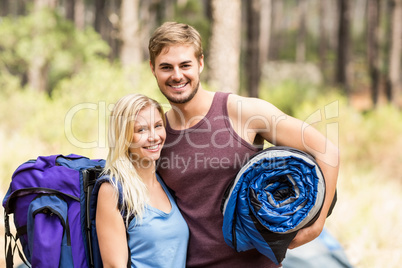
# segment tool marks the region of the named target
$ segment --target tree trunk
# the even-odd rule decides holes
[[[9,15],[9,0],[1,0],[0,3],[0,16],[5,16]]]
[[[16,15],[18,16],[22,16],[27,15],[28,11],[27,10],[27,5],[26,0],[21,0],[23,1],[17,1],[16,6]]]
[[[241,27],[241,4],[240,0],[213,0],[211,4],[212,6],[212,14],[213,18],[212,23],[212,34],[210,42],[210,50],[208,62],[209,66],[209,81],[211,86],[217,90],[227,92],[237,93],[239,89],[239,74],[241,41],[240,37]]]
[[[247,47],[245,61],[245,70],[246,80],[248,95],[251,97],[258,97],[259,89],[259,83],[261,75],[261,65],[262,61],[260,57],[260,45],[259,41],[260,25],[260,17],[261,5],[260,0],[246,0],[247,20]]]
[[[94,27],[95,31],[101,34],[102,34],[102,30],[105,18],[104,12],[105,6],[105,0],[95,0],[95,12]]]
[[[112,60],[118,56],[118,41],[119,37],[118,35],[119,31],[118,28],[119,20],[118,11],[116,11],[116,2],[120,1],[115,1],[95,0],[95,10],[94,29],[101,35],[102,39],[108,43],[112,50],[108,57]],[[107,2],[108,6],[105,6]],[[109,13],[111,14],[109,17]],[[119,5],[120,8],[120,2]]]
[[[402,39],[402,0],[392,0],[392,26],[391,45],[389,57],[389,78],[391,89],[392,104],[397,107],[401,107],[400,97],[401,85],[401,61]]]
[[[65,15],[68,20],[74,21],[75,15],[75,0],[64,1],[65,7]]]
[[[371,82],[371,96],[373,105],[376,106],[378,102],[379,92],[380,67],[379,64],[379,38],[380,24],[379,26],[380,18],[380,0],[368,0],[367,7],[367,47],[368,65]]]
[[[283,31],[282,26],[284,14],[284,4],[283,0],[272,0],[272,20],[271,35],[273,39],[275,41],[271,43],[270,48],[269,56],[270,60],[278,60],[279,58],[280,51],[283,45],[284,41],[283,34],[282,36]]]
[[[392,1],[394,0],[388,0],[386,1],[382,1],[382,9],[384,9],[383,13],[386,14],[385,19],[385,26],[383,44],[383,48],[381,51],[383,55],[382,61],[382,65],[384,69],[382,77],[384,78],[385,84],[385,93],[387,101],[387,102],[391,103],[392,99],[391,87],[389,77],[390,54],[390,49],[391,45],[392,33],[391,35],[392,29],[392,17],[388,15],[392,13]]]
[[[148,47],[149,38],[153,31],[157,27],[158,21],[158,6],[152,1],[142,1],[140,5],[140,9],[141,19],[140,23],[141,27],[140,26],[141,44],[141,49],[142,61],[146,60],[147,61],[149,60],[149,56]],[[168,2],[173,6],[167,9],[174,9],[174,5],[172,2]],[[165,1],[165,6],[167,3]]]
[[[75,4],[74,11],[74,23],[77,28],[81,30],[84,30],[85,26],[85,5],[84,0],[74,0]]]
[[[47,89],[48,78],[49,68],[49,60],[42,54],[39,53],[34,55],[33,59],[29,62],[28,71],[28,84],[31,89],[36,90],[44,93]],[[34,12],[39,12],[45,8],[50,8],[54,9],[56,6],[56,0],[35,0],[34,3],[34,9],[33,7]],[[34,36],[31,38],[35,38]]]
[[[298,12],[299,18],[297,39],[296,46],[296,62],[305,62],[306,58],[306,19],[307,5],[307,1],[305,0],[299,0],[298,3]]]
[[[212,21],[212,6],[211,4],[212,0],[202,0],[205,12],[205,16],[206,16],[208,20]]]
[[[47,91],[48,76],[49,68],[49,64],[42,55],[35,55],[31,62],[30,63],[28,73],[28,84],[30,88],[36,91],[43,92]]]
[[[170,21],[174,20],[175,10],[175,6],[174,4],[175,0],[164,0],[162,4],[163,10],[163,15],[166,21]]]
[[[55,9],[57,6],[57,0],[34,0],[34,10],[38,11],[39,10],[46,7],[48,8]]]
[[[350,40],[350,17],[349,13],[350,13],[349,7],[350,3],[349,0],[339,0],[338,5],[339,3],[339,18],[338,41],[337,54],[336,71],[336,75],[335,82],[341,85],[344,89],[346,94],[349,95],[348,70],[349,66]]]
[[[260,51],[261,67],[268,61],[270,44],[271,31],[272,17],[272,0],[260,0],[261,4],[260,19],[260,43],[259,48],[260,46]]]
[[[324,78],[324,80],[327,80],[326,75],[327,63],[327,59],[326,61],[327,56],[328,38],[329,38],[328,31],[329,30],[326,24],[326,22],[328,18],[326,17],[327,13],[327,7],[326,9],[327,0],[321,0],[319,3],[319,59],[319,63],[322,74]]]
[[[139,0],[122,0],[121,5],[121,21],[120,30],[121,44],[120,59],[123,67],[135,66],[139,66],[142,60],[141,53],[141,41],[139,29],[138,12],[139,8]]]

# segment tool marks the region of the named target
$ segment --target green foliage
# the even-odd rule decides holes
[[[141,93],[150,96],[164,104],[167,103],[158,88],[154,78],[147,63],[137,69],[133,79],[133,73],[123,69],[118,65],[113,65],[104,60],[92,60],[83,67],[80,73],[75,74],[70,78],[64,78],[55,89],[51,98],[46,93],[20,89],[17,83],[6,83],[11,90],[0,91],[0,145],[1,149],[0,154],[0,178],[5,179],[10,178],[12,170],[16,168],[17,164],[39,155],[44,155],[60,153],[65,154],[73,153],[85,155],[91,157],[106,157],[107,149],[107,131],[108,117],[115,102],[124,95],[132,93]]]
[[[18,164],[40,155],[77,153],[92,157],[106,157],[107,149],[107,130],[108,116],[115,102],[124,95],[131,93],[142,93],[152,97],[161,102],[165,100],[159,90],[147,63],[128,69],[122,69],[120,65],[110,63],[106,57],[109,47],[91,27],[83,31],[77,30],[71,22],[67,21],[56,13],[44,10],[25,17],[13,18],[4,18],[0,23],[0,35],[6,37],[0,39],[0,148],[0,178],[8,180]],[[36,55],[40,55],[48,68],[50,95],[45,92],[34,91],[25,86],[27,73]]]
[[[38,115],[42,111],[43,107],[46,107],[49,103],[49,97],[44,94],[26,90],[18,90],[8,94],[3,91],[0,95],[0,117],[1,127],[5,133],[11,135],[23,131],[32,118]]]
[[[297,31],[293,30],[290,30],[285,32],[281,32],[277,34],[277,38],[280,38],[281,42],[281,46],[279,50],[278,51],[278,59],[284,60],[287,61],[295,61],[297,37]],[[275,40],[276,36],[272,36],[273,40]],[[286,40],[285,42],[282,40]]]
[[[0,97],[4,97],[4,98],[9,95],[13,92],[20,89],[20,82],[19,78],[10,74],[9,72],[1,70],[1,67],[0,70]]]
[[[210,27],[210,23],[205,16],[205,11],[203,10],[203,6],[202,1],[194,0],[187,0],[184,5],[176,5],[175,14],[175,21],[176,21],[188,24],[192,26],[199,31],[202,38],[202,44],[204,53],[207,53],[209,46],[209,37],[211,33]]]
[[[379,163],[384,162],[387,164],[387,168],[382,168],[381,173],[385,176],[394,177],[401,173],[400,164],[402,160],[402,155],[397,148],[401,148],[402,144],[401,133],[402,135],[402,113],[394,107],[390,106],[384,106],[364,114],[355,115],[351,124],[347,126],[347,143],[355,145],[347,151],[349,157],[354,159],[364,167],[369,169],[381,166]]]
[[[42,65],[47,67],[49,71],[48,76],[48,91],[51,92],[60,79],[71,76],[74,72],[79,72],[81,67],[89,61],[100,57],[103,58],[109,53],[109,48],[106,43],[102,41],[99,35],[95,33],[92,28],[88,28],[84,31],[80,31],[75,28],[72,22],[68,21],[55,12],[45,9],[32,13],[27,16],[15,18],[8,17],[3,19],[0,24],[0,60],[0,69],[6,73],[9,73],[20,79],[20,83],[24,84],[26,75],[29,69],[38,58],[42,61]]]
[[[320,93],[318,87],[310,84],[305,83],[301,83],[297,81],[289,79],[278,84],[268,85],[266,82],[261,84],[260,91],[260,98],[265,100],[273,104],[284,112],[290,115],[294,115],[299,106],[305,101],[309,100],[313,100],[318,97],[319,93]]]
[[[333,142],[339,145],[343,162],[347,161],[360,168],[366,171],[372,171],[379,172],[386,177],[392,177],[396,174],[401,174],[402,170],[400,166],[402,159],[402,154],[394,148],[400,148],[402,145],[402,123],[402,112],[390,105],[381,106],[374,110],[363,113],[356,110],[347,104],[347,98],[334,89],[328,89],[328,94],[322,95],[313,100],[306,100],[296,109],[294,116],[311,124],[326,136]]]
[[[62,145],[73,150],[82,149],[92,149],[106,146],[106,138],[107,120],[113,104],[124,95],[132,93],[140,93],[148,95],[158,99],[159,91],[150,71],[148,66],[145,65],[140,68],[138,77],[144,78],[134,83],[129,79],[132,74],[128,73],[117,65],[112,65],[105,61],[92,61],[85,66],[80,73],[75,75],[70,79],[67,78],[60,82],[58,87],[54,91],[52,98],[52,102],[35,119],[30,121],[25,130],[29,133],[33,132],[38,126],[45,126],[51,121],[53,128],[45,128],[41,129],[38,139],[42,140],[43,142]],[[149,85],[154,83],[154,86]]]

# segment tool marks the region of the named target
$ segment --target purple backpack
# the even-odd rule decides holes
[[[89,206],[93,186],[104,166],[106,160],[92,160],[83,156],[71,154],[67,156],[59,155],[41,156],[34,160],[27,161],[18,167],[14,173],[7,193],[3,201],[3,205],[5,209],[5,227],[6,261],[7,267],[13,267],[13,256],[17,247],[21,259],[29,266],[36,267],[94,267],[93,259],[100,259],[99,250],[92,250],[92,240],[97,231],[91,230],[91,221],[89,215]],[[14,214],[14,223],[17,232],[15,236],[10,232],[9,214]],[[22,246],[23,254],[17,244],[18,239]]]

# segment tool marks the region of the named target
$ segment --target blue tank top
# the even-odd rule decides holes
[[[131,267],[149,267],[155,268],[164,267],[168,268],[175,267],[185,267],[187,248],[189,233],[188,227],[179,210],[173,198],[165,185],[158,175],[157,178],[168,197],[171,204],[171,211],[167,213],[147,205],[144,212],[144,216],[142,222],[136,223],[132,220],[127,230],[128,236],[128,241],[131,257]]]

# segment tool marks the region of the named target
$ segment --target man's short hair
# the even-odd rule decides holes
[[[195,52],[195,56],[198,60],[202,57],[203,53],[202,44],[202,40],[200,35],[198,31],[191,26],[186,24],[175,22],[166,22],[156,29],[150,39],[148,48],[149,50],[150,60],[152,65],[155,66],[155,59],[162,51],[166,47],[179,44],[184,45],[189,45],[193,46]]]

